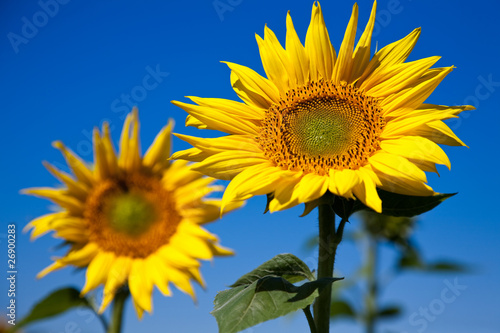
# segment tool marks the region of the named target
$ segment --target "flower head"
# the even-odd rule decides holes
[[[141,157],[139,139],[139,123],[136,109],[127,116],[121,136],[119,155],[116,154],[112,143],[108,124],[103,125],[102,133],[96,128],[93,133],[94,155],[94,167],[88,167],[83,161],[60,142],[55,142],[54,146],[62,152],[73,175],[66,174],[45,162],[46,168],[64,184],[64,188],[30,188],[23,192],[48,199],[60,206],[61,211],[37,218],[27,225],[26,230],[32,229],[31,237],[36,238],[50,231],[54,231],[54,236],[64,240],[71,247],[64,257],[54,259],[54,263],[39,273],[39,277],[66,266],[86,267],[86,283],[81,293],[85,294],[103,284],[104,294],[100,312],[104,310],[113,299],[118,289],[128,285],[139,317],[146,311],[152,311],[151,295],[154,285],[165,295],[171,295],[170,283],[195,298],[191,280],[205,285],[199,271],[200,259],[209,260],[216,256],[232,255],[232,251],[220,246],[217,237],[200,226],[219,218],[220,200],[204,199],[210,192],[222,190],[219,186],[209,186],[214,180],[189,169],[185,161],[169,162],[172,122],[162,129],[147,152]]]
[[[464,145],[442,120],[455,117],[464,110],[471,110],[472,106],[446,106],[423,103],[453,67],[431,68],[440,57],[432,57],[406,62],[420,34],[420,29],[416,29],[404,38],[382,48],[371,57],[371,39],[375,21],[376,1],[366,28],[355,45],[358,9],[355,3],[338,55],[332,46],[319,3],[313,5],[311,20],[303,46],[295,30],[289,13],[286,20],[287,30],[284,49],[274,34],[266,25],[263,38],[256,36],[263,65],[267,78],[244,66],[228,62],[233,89],[244,103],[222,99],[189,97],[196,105],[173,101],[188,113],[187,125],[227,132],[228,136],[207,139],[177,135],[195,147],[175,154],[173,158],[199,162],[193,169],[210,176],[232,180],[224,194],[223,205],[247,199],[255,195],[274,193],[269,206],[271,211],[277,211],[317,199],[327,192],[350,199],[358,199],[377,212],[381,212],[381,201],[375,189],[379,188],[396,193],[421,196],[431,196],[435,192],[428,186],[425,171],[436,171],[436,163],[451,167],[447,156],[437,144]]]

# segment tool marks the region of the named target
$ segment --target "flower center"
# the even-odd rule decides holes
[[[117,231],[125,233],[131,236],[138,235],[146,231],[155,220],[156,214],[154,205],[139,194],[123,193],[110,199],[107,215],[111,227]]]
[[[309,157],[329,157],[341,154],[351,142],[352,132],[352,124],[350,124],[348,118],[336,112],[336,105],[330,101],[324,101],[327,103],[316,103],[321,105],[316,105],[309,103],[302,105],[303,111],[290,114],[287,118],[289,126],[289,136],[288,140],[297,148],[297,152]]]
[[[368,159],[379,147],[378,138],[385,124],[383,117],[375,99],[365,95],[352,86],[344,84],[338,85],[330,82],[320,81],[311,83],[303,87],[290,90],[286,96],[268,110],[262,124],[258,140],[262,149],[267,157],[276,165],[288,170],[301,171],[322,175],[327,174],[330,169],[341,170],[345,168],[356,169],[366,164]]]
[[[112,252],[119,256],[126,256],[136,258],[145,258],[162,246],[167,244],[179,225],[181,218],[177,210],[172,193],[164,189],[160,178],[137,173],[124,175],[120,178],[104,180],[96,186],[87,199],[84,214],[84,218],[90,232],[90,241],[97,243],[103,250]]]

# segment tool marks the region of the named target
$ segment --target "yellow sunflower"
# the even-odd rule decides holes
[[[203,199],[212,192],[221,190],[220,186],[209,186],[214,180],[189,169],[185,161],[169,162],[171,139],[172,121],[162,129],[147,152],[141,157],[139,139],[139,125],[137,111],[133,110],[126,118],[121,136],[119,156],[116,154],[112,143],[108,124],[103,124],[102,135],[96,127],[93,134],[94,154],[94,167],[88,167],[83,161],[60,142],[55,142],[54,146],[63,154],[74,176],[64,173],[48,163],[44,163],[45,167],[64,184],[64,188],[31,188],[22,192],[51,200],[61,207],[61,211],[37,218],[27,225],[26,230],[32,229],[31,238],[36,238],[50,231],[54,231],[54,236],[63,239],[71,246],[65,257],[54,258],[54,263],[39,273],[38,278],[66,266],[86,267],[86,283],[81,292],[82,296],[104,283],[104,293],[100,311],[104,311],[120,287],[128,285],[139,317],[146,311],[152,312],[151,296],[154,285],[166,296],[171,295],[169,283],[195,298],[191,280],[205,286],[199,271],[200,264],[199,259],[210,260],[215,256],[231,255],[232,251],[220,246],[217,237],[203,229],[201,225],[219,218],[220,200]]]
[[[256,35],[266,79],[251,69],[234,63],[226,62],[231,70],[231,86],[244,103],[224,99],[189,97],[196,105],[174,101],[172,102],[189,113],[185,124],[202,129],[213,129],[231,134],[223,137],[206,139],[182,135],[176,135],[195,147],[175,154],[171,158],[199,162],[193,169],[214,177],[232,180],[223,196],[223,206],[235,201],[245,200],[255,195],[273,193],[274,197],[269,206],[271,211],[281,210],[319,198],[328,191],[336,195],[359,200],[376,211],[381,213],[381,201],[376,191],[377,187],[391,192],[410,195],[429,196],[436,193],[427,184],[425,171],[436,171],[436,164],[450,165],[448,157],[438,145],[464,145],[443,121],[457,116],[461,111],[474,109],[470,106],[446,106],[423,103],[453,67],[431,68],[438,60],[436,56],[405,63],[420,34],[420,29],[416,29],[404,38],[382,48],[371,57],[371,37],[375,21],[376,1],[366,27],[355,47],[358,7],[355,3],[338,55],[332,46],[319,3],[313,5],[311,20],[303,46],[295,30],[289,13],[286,20],[287,30],[284,49],[274,34],[266,25],[263,39]]]

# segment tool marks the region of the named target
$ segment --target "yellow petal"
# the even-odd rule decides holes
[[[97,128],[94,128],[93,133],[93,139],[94,161],[94,172],[96,180],[102,180],[108,177],[110,173],[107,162],[106,151],[104,150],[104,146],[101,141],[100,134]]]
[[[277,103],[279,100],[279,91],[275,85],[270,81],[264,78],[254,71],[247,67],[228,62],[222,62],[226,63],[231,70],[231,83],[233,88],[239,97],[248,105],[263,109],[268,109],[273,103]]]
[[[429,70],[420,79],[415,82],[413,86],[393,95],[389,98],[383,100],[380,105],[383,109],[383,114],[391,117],[401,114],[401,110],[406,113],[419,107],[435,89],[444,78],[447,75],[453,70],[453,67],[449,67],[445,68],[437,68]]]
[[[446,165],[450,169],[451,167],[450,162],[445,152],[435,143],[425,138],[417,136],[406,136],[397,139],[381,141],[381,148],[389,153],[402,156],[409,159],[420,160]]]
[[[256,141],[254,136],[248,135],[230,135],[217,138],[201,138],[179,134],[173,134],[177,137],[209,155],[224,152],[230,150],[238,150],[258,153],[262,151]],[[176,158],[177,154],[173,154],[172,159]]]
[[[203,240],[198,237],[185,233],[175,233],[170,240],[170,244],[191,257],[205,260],[209,260],[213,258],[213,254],[207,244],[207,241]]]
[[[200,264],[197,259],[196,259],[174,246],[170,244],[163,246],[158,250],[156,254],[169,265],[173,265],[173,266],[181,268],[190,267],[198,267]]]
[[[294,68],[295,76],[291,78],[289,83],[291,88],[293,88],[304,85],[309,82],[309,59],[307,56],[305,49],[300,40],[296,32],[289,12],[287,13],[286,24],[287,29],[286,38],[286,50],[288,54],[291,64]]]
[[[99,252],[90,263],[86,271],[86,280],[85,285],[81,292],[82,296],[86,294],[90,291],[98,287],[100,284],[104,284],[106,281],[108,276],[109,270],[115,258],[114,254],[110,252]]]
[[[173,267],[166,266],[166,273],[169,279],[178,289],[187,294],[191,296],[196,303],[196,298],[193,287],[190,282],[191,274],[187,271],[183,271]]]
[[[52,272],[60,269],[66,267],[66,265],[60,262],[54,262],[54,263],[47,267],[37,274],[36,278],[39,279],[43,278],[43,277]]]
[[[298,195],[296,189],[300,181],[302,174],[298,172],[296,177],[291,177],[280,182],[276,187],[274,194],[274,199],[270,202],[269,207],[270,212],[281,211],[295,206],[299,204]]]
[[[158,255],[153,254],[146,258],[145,261],[146,271],[150,273],[150,278],[160,291],[164,296],[171,296],[171,291],[169,287],[167,274],[165,264]]]
[[[54,213],[44,215],[33,220],[27,224],[23,230],[23,232],[27,232],[32,229],[32,234],[31,232],[30,239],[32,240],[36,239],[50,231],[53,230],[52,225],[53,221],[57,219],[66,217],[68,213],[64,212],[60,212]]]
[[[369,20],[366,26],[364,31],[359,40],[355,50],[353,54],[353,65],[350,82],[357,80],[362,74],[368,64],[370,60],[371,50],[371,42],[372,34],[375,22],[376,8],[378,2],[374,1],[372,9]]]
[[[265,114],[262,109],[258,108],[242,103],[226,99],[216,98],[203,98],[191,96],[187,96],[187,97],[200,106],[219,110],[242,118],[254,120],[259,120],[264,118]]]
[[[371,75],[375,76],[385,68],[404,62],[412,51],[420,35],[421,29],[417,28],[401,40],[391,43],[380,50],[375,54],[365,69],[359,81],[360,84]]]
[[[184,219],[192,223],[199,224],[203,224],[211,222],[216,220],[221,217],[220,213],[221,203],[219,200],[207,200],[200,204],[199,204],[194,207],[183,207],[181,213]],[[224,207],[224,214],[225,214],[244,205],[244,202],[240,201],[236,202],[232,202],[228,204]]]
[[[132,296],[134,300],[140,308],[148,312],[152,312],[152,303],[151,298],[153,286],[150,278],[151,272],[150,270],[153,270],[157,269],[145,264],[145,260],[141,259],[135,259],[132,263],[128,283],[130,290]]]
[[[296,189],[299,202],[304,203],[312,201],[320,197],[328,190],[329,180],[329,176],[322,176],[310,173],[305,175],[300,181]]]
[[[348,198],[354,198],[352,193],[352,189],[363,181],[362,180],[357,171],[349,169],[344,169],[340,171],[336,170],[330,170],[330,179],[329,188],[332,193]]]
[[[167,125],[160,131],[147,151],[144,155],[143,160],[143,165],[151,168],[155,172],[161,172],[167,167],[170,162],[168,161],[171,151],[171,133],[174,123],[174,122],[171,118]]]
[[[99,252],[100,250],[99,246],[95,243],[88,243],[81,248],[77,249],[73,249],[68,252],[65,257],[57,259],[57,261],[66,265],[73,265],[79,267],[83,267],[88,265]]]
[[[275,85],[278,89],[281,95],[285,95],[290,88],[289,79],[295,77],[294,69],[291,65],[288,55],[282,47],[274,33],[266,25],[264,32],[264,41],[260,36],[256,35],[256,38],[263,66],[267,76]]]
[[[218,109],[199,106],[176,101],[172,101],[173,104],[181,108],[201,121],[206,124],[208,128],[232,134],[249,134],[256,135],[258,132],[258,126],[250,120],[237,117]]]
[[[327,29],[325,25],[320,3],[314,3],[312,11],[310,24],[306,34],[305,47],[308,56],[310,60],[309,63],[310,67],[309,71],[311,80],[316,81],[322,78],[326,80],[332,79],[333,67],[336,60],[336,53],[331,43]]]
[[[292,172],[285,171],[275,167],[268,163],[262,163],[248,168],[241,172],[230,182],[223,196],[222,201],[221,211],[224,211],[224,207],[232,201],[243,201],[255,195],[263,195],[274,191],[276,185],[287,175],[291,174]]]
[[[387,123],[382,132],[380,138],[383,139],[393,139],[405,135],[416,135],[414,131],[421,126],[429,123],[433,123],[436,121],[444,120],[457,117],[454,113],[453,109],[448,110],[434,109],[424,109],[417,109],[409,113],[405,116],[398,117],[393,119]]]
[[[116,153],[111,139],[109,125],[107,122],[104,122],[102,128],[102,135],[101,139],[107,160],[107,164],[109,171],[111,175],[116,175],[118,172],[118,162]]]
[[[187,161],[176,160],[171,163],[170,166],[164,174],[162,181],[163,186],[169,191],[173,191],[180,187],[181,187],[203,177],[201,173],[193,171],[190,168],[187,164]]]
[[[132,119],[132,113],[129,113],[126,118],[123,127],[120,138],[119,153],[118,163],[121,168],[126,168],[128,159],[130,138],[130,130]]]
[[[436,56],[434,57],[430,57],[407,63],[399,64],[388,68],[384,71],[379,73],[379,75],[371,77],[364,82],[360,89],[366,90],[366,94],[375,97],[382,97],[389,96],[402,90],[407,88],[413,84],[433,65],[441,58]]]
[[[396,177],[411,180],[425,182],[427,181],[425,173],[405,158],[400,156],[391,154],[381,151],[380,151],[369,158],[369,164],[375,169],[381,173],[387,174]]]
[[[175,194],[176,200],[180,200],[185,202],[189,202],[193,200],[197,200],[201,198],[213,190],[207,186],[212,183],[214,179],[206,177],[200,178],[189,183],[176,189]]]
[[[73,196],[79,199],[85,200],[89,192],[89,187],[85,183],[78,181],[74,179],[69,175],[67,173],[63,172],[47,162],[43,162],[43,164],[47,170],[66,185],[69,193]]]
[[[56,149],[60,150],[64,157],[68,165],[78,180],[88,185],[92,185],[95,181],[92,173],[82,160],[75,154],[72,151],[65,147],[63,143],[59,141],[54,141],[53,145]]]
[[[388,174],[377,174],[381,182],[380,188],[390,192],[397,193],[405,195],[426,196],[431,196],[435,194],[432,188],[420,181],[409,180],[398,177],[392,176]]]
[[[365,205],[380,213],[382,212],[382,202],[376,190],[376,185],[372,177],[369,173],[369,171],[364,168],[360,168],[358,171],[358,174],[363,181],[357,185],[353,189],[353,191],[358,200],[362,201]]]
[[[191,126],[195,127],[199,129],[206,129],[208,128],[206,124],[202,123],[202,122],[191,115],[187,115],[185,123],[185,126]]]
[[[33,195],[39,197],[48,199],[52,201],[73,214],[78,216],[82,214],[83,210],[83,202],[67,193],[67,190],[63,189],[45,188],[29,188],[21,191],[21,193]]]
[[[352,14],[345,33],[344,38],[339,51],[338,57],[335,63],[333,71],[332,81],[335,83],[340,83],[341,81],[345,81],[349,83],[351,75],[353,64],[353,53],[354,45],[356,34],[357,23],[358,17],[358,7],[356,2],[353,7]]]
[[[109,271],[105,286],[104,287],[103,300],[101,305],[99,309],[99,313],[102,314],[109,304],[113,299],[118,289],[124,285],[129,275],[133,259],[126,257],[117,257],[112,264],[109,269]]]
[[[425,137],[437,143],[452,146],[468,146],[461,141],[445,123],[439,120],[437,121],[432,121],[417,127],[412,130],[413,134]]]
[[[220,179],[227,180],[233,179],[236,175],[245,170],[249,167],[267,162],[268,161],[262,152],[257,153],[244,151],[228,151],[219,153],[206,158],[205,160],[196,164],[192,168],[192,170],[200,172],[208,176]]]

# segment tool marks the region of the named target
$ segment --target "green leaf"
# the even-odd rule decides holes
[[[460,272],[464,272],[468,271],[468,269],[465,265],[457,263],[445,261],[439,261],[425,265],[425,270],[432,272],[445,272],[443,273],[455,272],[459,273]]]
[[[424,264],[420,256],[420,255],[416,249],[411,247],[409,247],[404,250],[400,259],[397,265],[397,269],[401,270],[402,269],[422,269],[424,266]]]
[[[35,305],[27,316],[20,321],[16,326],[19,328],[35,321],[36,321],[52,317],[60,314],[72,308],[83,306],[90,308],[94,311],[94,309],[90,303],[86,298],[80,296],[80,291],[72,287],[65,287],[67,288],[58,289],[47,296]]]
[[[280,254],[267,261],[255,269],[239,278],[235,283],[230,286],[232,288],[243,285],[248,285],[261,278],[268,276],[276,276],[283,277],[293,283],[304,280],[305,278],[311,281],[315,279],[313,274],[305,263],[295,256],[291,254]]]
[[[273,319],[304,308],[312,303],[322,289],[340,278],[324,278],[309,282],[297,287],[282,277],[272,276],[266,276],[252,282],[251,284],[247,285],[242,284],[230,289],[218,293],[214,301],[214,310],[210,313],[216,318],[219,328],[219,333],[235,333],[265,321]]]
[[[269,207],[270,203],[274,198],[274,192],[272,192],[267,194],[267,200],[265,210],[263,214],[265,214],[269,211]]]
[[[376,316],[380,318],[383,318],[388,319],[388,318],[397,316],[401,313],[401,309],[399,306],[393,305],[395,306],[388,306],[379,310]]]
[[[331,310],[330,315],[332,319],[336,319],[340,317],[346,317],[350,318],[355,319],[356,315],[356,314],[352,307],[347,301],[343,300],[336,300],[331,303]]]
[[[386,191],[385,190],[377,189],[379,196],[382,201],[382,214],[391,216],[402,217],[411,217],[422,214],[433,209],[448,198],[458,194],[456,193],[447,193],[437,194],[433,196],[416,196],[404,195]],[[358,199],[354,205],[353,212],[361,209],[371,210],[371,209],[363,205]]]

